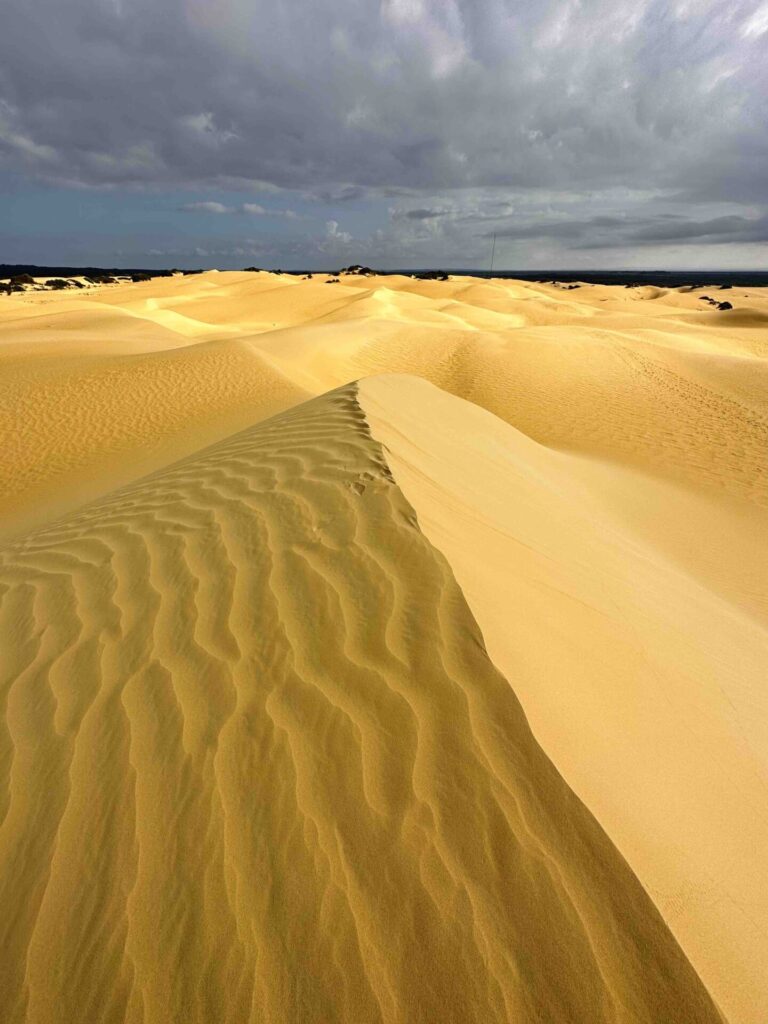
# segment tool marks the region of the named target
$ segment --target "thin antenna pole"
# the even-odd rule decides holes
[[[494,233],[493,236],[492,252],[491,257],[490,273],[492,274],[493,270],[495,252],[496,238],[496,233]]]

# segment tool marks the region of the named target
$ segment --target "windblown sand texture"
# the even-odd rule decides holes
[[[758,290],[707,291],[737,307],[720,313],[689,292],[390,277],[297,280],[272,274],[216,273],[81,291],[0,296],[0,645],[0,1022],[26,1022],[363,1022],[762,1023],[768,1018],[768,664],[767,297]]]

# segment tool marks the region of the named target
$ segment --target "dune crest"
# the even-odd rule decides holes
[[[3,728],[0,734],[0,986],[6,1022],[296,1022],[504,1022],[701,1024],[723,1020],[657,911],[619,853],[535,742],[509,680],[497,672],[447,561],[424,536],[358,403],[356,386],[347,386],[233,436],[5,546],[0,561],[0,630],[16,639],[2,673]]]

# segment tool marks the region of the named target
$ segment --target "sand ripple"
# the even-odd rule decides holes
[[[185,1022],[313,1022],[458,1024],[508,1022],[699,1024],[722,1019],[653,906],[621,857],[536,744],[510,684],[496,671],[447,562],[423,536],[349,385],[239,434],[5,547],[0,560],[0,635],[8,637],[0,682],[0,1018],[4,1022]]]

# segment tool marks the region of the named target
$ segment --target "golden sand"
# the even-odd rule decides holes
[[[488,1022],[719,1022],[761,1024],[768,1015],[768,696],[768,442],[768,297],[758,289],[711,293],[737,308],[717,313],[694,292],[405,278],[343,278],[339,285],[264,274],[215,273],[81,291],[0,296],[0,640],[0,1021],[15,1022]]]

